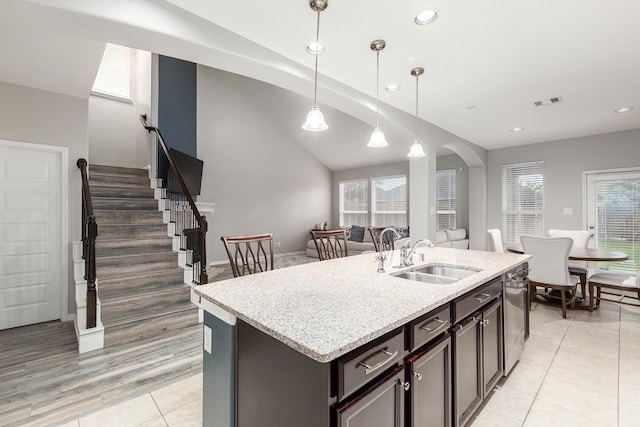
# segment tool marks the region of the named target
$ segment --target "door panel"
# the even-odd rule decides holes
[[[60,249],[62,245],[62,153],[56,150],[40,149],[34,144],[22,144],[4,141],[0,142],[0,329],[59,319],[61,314],[62,264],[63,256]]]

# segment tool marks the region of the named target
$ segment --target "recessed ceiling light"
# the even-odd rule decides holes
[[[305,48],[306,52],[312,55],[315,55],[317,49],[317,54],[320,54],[324,52],[324,47],[321,43],[311,42],[307,44],[306,43]]]
[[[414,22],[419,25],[425,25],[429,24],[433,22],[437,19],[438,15],[438,11],[434,9],[426,9],[417,14],[418,15],[414,18]]]
[[[524,128],[522,127],[515,127],[510,129],[511,132],[519,132],[524,130]]]
[[[613,111],[616,113],[622,113],[630,111],[634,109],[634,107],[622,107]]]
[[[390,83],[385,87],[385,91],[390,92],[396,92],[400,90],[400,85],[396,83]]]

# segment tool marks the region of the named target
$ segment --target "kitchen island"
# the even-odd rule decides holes
[[[204,425],[249,427],[258,426],[328,426],[350,425],[348,419],[355,419],[348,409],[369,397],[365,389],[372,379],[381,380],[390,377],[392,387],[380,399],[389,399],[401,413],[391,414],[399,423],[385,424],[382,420],[379,425],[404,425],[404,398],[393,378],[399,378],[401,388],[409,388],[403,365],[420,349],[412,344],[414,336],[410,326],[419,320],[455,323],[455,307],[450,315],[450,303],[499,280],[502,290],[502,275],[525,263],[529,256],[442,248],[418,248],[414,257],[417,267],[423,264],[459,266],[477,270],[467,277],[446,285],[407,280],[393,275],[406,270],[392,267],[399,264],[399,251],[393,251],[386,263],[385,273],[377,273],[374,255],[370,254],[313,263],[213,283],[196,288],[195,292],[205,312],[204,367]],[[422,253],[426,260],[417,262]],[[451,348],[445,345],[450,358]],[[407,416],[417,411],[407,410]],[[441,314],[433,319],[432,313]]]

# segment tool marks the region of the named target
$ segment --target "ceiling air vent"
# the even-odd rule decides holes
[[[537,107],[546,106],[558,103],[563,102],[563,101],[562,97],[555,97],[543,100],[534,102],[534,105]]]

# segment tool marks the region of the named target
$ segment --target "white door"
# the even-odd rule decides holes
[[[65,256],[62,252],[62,218],[63,200],[66,196],[62,181],[63,152],[58,148],[0,140],[0,330],[8,328],[57,319],[61,319],[61,302],[63,261]]]

